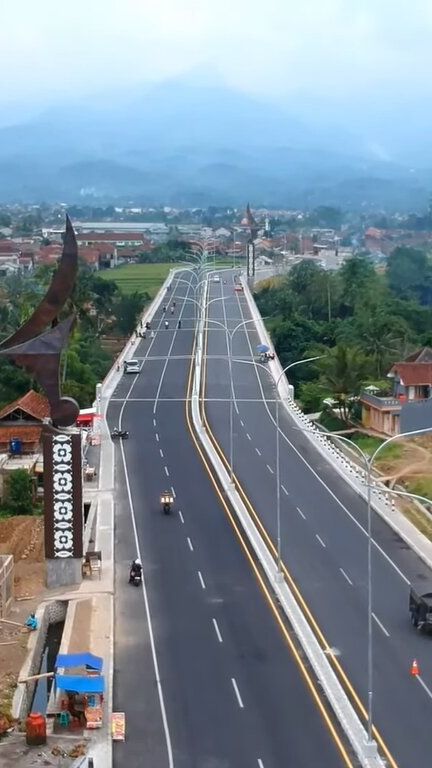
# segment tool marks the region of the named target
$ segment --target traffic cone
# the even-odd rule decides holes
[[[418,664],[416,659],[414,659],[411,666],[411,675],[414,676],[419,676],[420,674],[420,672]]]

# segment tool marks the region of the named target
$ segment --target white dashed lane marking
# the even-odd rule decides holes
[[[182,514],[181,510],[178,510],[178,512],[180,519],[182,523],[183,525],[185,521],[184,520],[183,514]]]
[[[257,448],[255,448],[256,451],[259,456],[260,456],[262,455],[260,450]]]
[[[171,486],[171,491],[174,498],[176,498],[176,495],[175,490],[173,486]]]
[[[215,618],[212,619],[213,624],[219,644],[220,643],[224,642],[223,641],[217,622]]]
[[[353,583],[349,577],[346,573],[342,568],[339,568],[339,569],[341,573],[349,584],[352,585],[353,585]]]
[[[244,422],[241,420],[240,419],[241,426],[244,427]]]
[[[169,476],[169,472],[167,466],[165,466],[164,469],[167,476]]]
[[[306,516],[298,506],[297,509],[298,513],[302,516],[303,519],[306,519]]]
[[[159,437],[158,433],[155,433],[156,441],[159,442]]]
[[[190,537],[187,537],[187,539],[188,545],[191,551],[195,551],[193,549],[193,547]]]
[[[248,432],[247,434],[246,432],[248,440],[251,440],[251,437]]]
[[[153,419],[153,426],[156,427],[156,419]]]
[[[267,464],[268,465],[266,465],[268,469],[270,472],[270,473],[274,474],[274,472],[272,468]]]
[[[372,613],[372,617],[373,617],[375,621],[386,636],[389,637],[390,635],[389,633],[377,617],[374,613]]]
[[[317,534],[316,533],[316,537],[319,542],[321,545],[321,546],[325,548],[326,546],[326,545],[319,535]]]
[[[201,585],[201,586],[203,590],[206,589],[206,586],[202,575],[200,571],[198,571],[198,575]]]
[[[159,449],[161,458],[163,458],[164,455],[162,449]]]
[[[244,705],[242,700],[240,694],[235,678],[231,678],[232,685],[237,699],[238,704],[240,708],[244,708]]]
[[[285,486],[283,485],[281,485],[281,487],[283,491],[286,495],[290,495],[289,494]]]

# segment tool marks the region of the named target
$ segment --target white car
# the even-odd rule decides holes
[[[213,282],[218,283],[220,283],[220,279],[219,275],[214,275],[213,280]]]
[[[130,359],[132,360],[125,361],[124,364],[124,373],[127,373],[136,374],[140,373],[140,366],[139,361],[135,359]]]

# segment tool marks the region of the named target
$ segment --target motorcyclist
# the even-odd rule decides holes
[[[168,329],[169,327],[169,325],[168,321],[165,321],[165,329]]]
[[[130,569],[130,580],[131,580],[137,576],[141,578],[142,572],[142,566],[141,562],[139,558],[135,558],[132,562]]]
[[[178,326],[177,324],[178,329],[181,329],[181,321],[179,318],[178,322]]]

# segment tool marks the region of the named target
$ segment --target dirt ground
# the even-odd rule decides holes
[[[15,598],[6,619],[15,622],[20,626],[0,622],[0,712],[8,715],[19,671],[26,657],[27,649],[28,632],[23,626],[27,617],[42,600],[45,589],[45,574],[43,528],[43,517],[19,516],[0,520],[0,554],[13,554],[15,566],[14,571],[14,590]]]
[[[384,475],[383,479],[389,481],[397,482],[408,481],[432,475],[432,442],[430,438],[419,438],[405,443],[399,458],[393,457],[390,459],[378,459],[377,464],[380,470]]]

